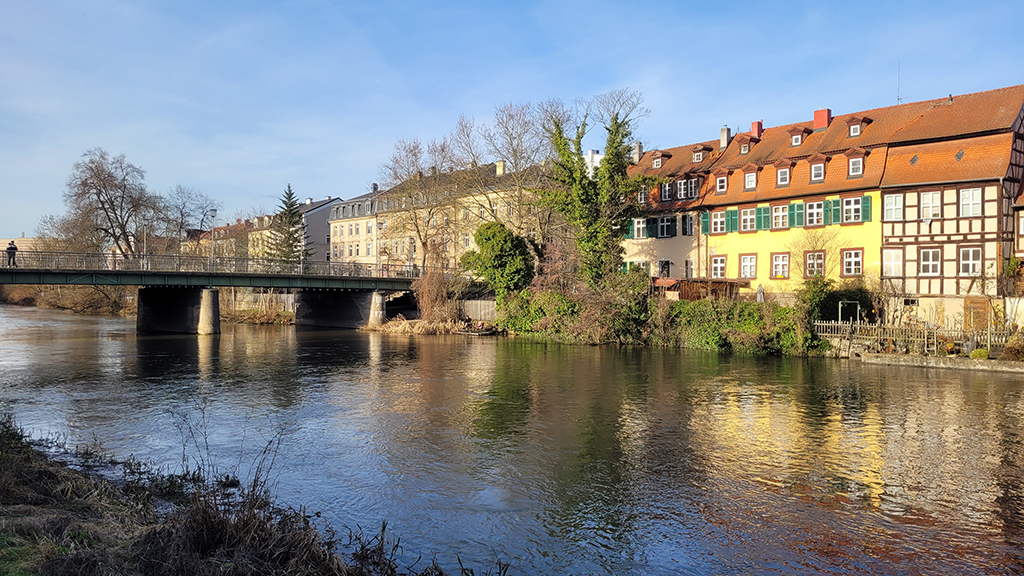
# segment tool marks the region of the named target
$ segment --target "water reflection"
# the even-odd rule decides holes
[[[181,458],[180,418],[203,423],[216,462],[242,470],[271,433],[287,431],[277,461],[279,495],[284,501],[322,510],[336,526],[373,526],[387,517],[411,554],[436,555],[447,566],[456,557],[485,567],[496,553],[526,574],[964,573],[1021,572],[1024,541],[1024,397],[1019,382],[1011,376],[870,366],[839,361],[742,359],[655,349],[563,347],[507,339],[418,337],[338,331],[298,331],[283,327],[227,327],[219,337],[136,337],[129,321],[1,308],[0,402],[37,433],[64,432],[73,443],[97,436],[111,449],[172,465]]]

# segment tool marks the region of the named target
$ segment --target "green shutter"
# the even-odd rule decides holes
[[[675,237],[677,234],[677,224],[678,219],[674,214],[670,221],[668,237]]]
[[[871,196],[866,195],[861,198],[861,222],[871,222]]]
[[[832,221],[834,224],[838,224],[842,223],[842,209],[843,207],[841,199],[837,199],[832,202]]]
[[[628,272],[628,263],[624,261],[622,264],[622,273],[624,273],[624,274]]]
[[[629,219],[626,223],[626,230],[623,237],[627,239],[633,239],[634,236],[633,231],[633,220]]]
[[[827,199],[823,201],[823,215],[824,225],[829,225],[832,223],[831,216],[831,201]]]
[[[739,230],[739,214],[738,210],[734,209],[735,210],[726,210],[726,232],[735,232]]]
[[[645,223],[647,232],[647,238],[658,238],[658,218],[647,218]]]
[[[796,204],[791,204],[790,225],[796,227],[801,227],[805,225],[805,203],[794,203]]]
[[[771,228],[770,211],[770,207],[757,207],[755,212],[756,230],[766,230]]]
[[[701,212],[701,233],[706,234],[710,233],[710,212]]]

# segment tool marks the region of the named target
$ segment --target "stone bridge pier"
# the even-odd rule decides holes
[[[217,289],[197,287],[151,287],[140,288],[138,292],[137,309],[137,334],[170,333],[201,334],[220,334],[219,292]]]
[[[295,322],[297,326],[304,326],[338,328],[357,328],[364,325],[377,326],[383,323],[385,315],[384,293],[376,291],[302,290],[296,294]]]

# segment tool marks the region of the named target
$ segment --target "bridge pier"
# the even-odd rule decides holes
[[[341,328],[357,328],[364,325],[379,325],[383,323],[385,308],[383,293],[379,292],[345,291],[315,291],[303,290],[296,294],[295,322],[297,326]]]
[[[219,297],[219,290],[199,287],[150,287],[139,288],[137,304],[137,334],[161,333],[216,334],[220,332]]]

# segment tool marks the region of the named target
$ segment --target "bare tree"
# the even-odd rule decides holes
[[[158,223],[160,236],[164,241],[163,251],[170,253],[180,252],[182,244],[193,239],[193,252],[198,252],[200,235],[194,232],[199,230],[204,222],[210,221],[206,216],[213,210],[221,210],[223,205],[196,189],[178,184],[164,195]]]
[[[112,157],[103,149],[95,148],[83,154],[82,160],[76,163],[69,179],[64,197],[71,221],[93,229],[103,237],[103,248],[112,247],[125,256],[134,256],[141,247],[136,245],[144,222],[153,221],[159,207],[159,198],[147,190],[144,181],[145,172],[140,168],[128,162],[124,154]]]
[[[839,226],[827,226],[823,228],[802,229],[799,233],[793,233],[791,239],[786,246],[790,253],[791,266],[798,274],[798,278],[820,277],[829,278],[835,277],[841,263],[841,250],[846,244],[846,239]],[[816,253],[822,256],[820,261],[814,258],[808,259],[809,253]],[[807,267],[812,265],[813,269]]]

